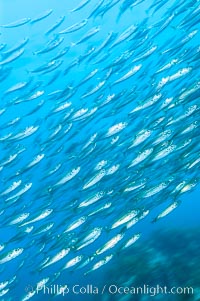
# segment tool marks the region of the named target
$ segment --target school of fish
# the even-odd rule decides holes
[[[24,271],[34,273],[38,280],[31,292],[23,292],[18,301],[35,300],[37,284],[52,284],[68,271],[80,272],[86,277],[112,261],[116,254],[134,245],[143,234],[134,230],[134,225],[141,222],[158,206],[164,204],[164,208],[151,222],[157,222],[166,216],[180,205],[183,194],[194,189],[199,184],[200,149],[200,0],[81,0],[67,5],[62,15],[58,15],[53,5],[33,16],[25,15],[21,18],[0,24],[0,80],[1,84],[0,121],[0,215],[1,226],[0,257],[0,299],[7,301],[16,301],[14,292],[19,284],[18,274]],[[139,22],[136,17],[141,10],[145,16]],[[17,34],[17,43],[6,37]]]

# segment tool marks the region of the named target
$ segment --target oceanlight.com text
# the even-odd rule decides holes
[[[185,294],[189,295],[190,294],[194,294],[194,289],[191,287],[172,287],[170,288],[166,286],[162,286],[158,285],[154,286],[144,285],[140,287],[133,287],[135,286],[130,287],[126,287],[114,285],[110,285],[108,288],[108,292],[113,295],[116,294],[125,294],[140,295],[138,294],[144,295],[142,294],[153,296],[161,294]]]

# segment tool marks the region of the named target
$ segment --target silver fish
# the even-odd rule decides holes
[[[51,70],[49,71],[55,70],[53,69],[55,65],[56,67],[60,65],[59,62],[61,61],[53,60],[49,62],[48,63],[34,69],[29,72],[33,73],[44,72]]]
[[[93,88],[93,89],[86,93],[81,96],[82,99],[90,96],[94,94],[100,90],[105,84],[106,83],[105,80],[100,82],[99,83],[99,84]]]
[[[74,258],[67,262],[63,268],[63,269],[67,269],[73,267],[79,263],[81,260],[82,262],[83,256],[84,255],[79,255],[75,257]]]
[[[56,183],[54,186],[62,185],[74,178],[79,172],[81,168],[79,167],[72,169],[69,173]]]
[[[33,24],[42,20],[46,18],[52,14],[53,13],[53,9],[49,9],[47,10],[43,13],[36,17],[32,19],[31,18],[30,24]]]
[[[123,245],[122,250],[123,250],[131,246],[141,237],[141,233],[137,233],[139,234],[136,234],[132,237]]]
[[[153,222],[155,222],[159,220],[159,219],[164,217],[174,210],[175,209],[180,205],[180,201],[176,201],[173,203],[162,212],[155,218],[154,218]]]
[[[107,242],[106,241],[105,245],[98,249],[95,253],[97,255],[99,255],[114,247],[118,244],[119,240],[120,242],[124,236],[124,233],[119,233]]]
[[[4,94],[6,94],[10,93],[15,92],[24,88],[28,86],[27,85],[31,82],[20,82],[16,84],[15,84],[5,91]]]
[[[91,0],[82,0],[79,4],[78,6],[71,10],[70,11],[70,12],[74,12],[78,11],[87,5],[90,1]]]
[[[12,22],[8,24],[0,25],[0,27],[9,28],[13,28],[21,26],[30,22],[31,19],[29,18],[22,18],[22,19]]]
[[[133,167],[141,162],[142,162],[148,157],[152,154],[154,149],[152,148],[148,148],[150,149],[146,149],[142,152],[138,154],[138,155],[131,163],[128,167],[128,168]]]
[[[92,37],[93,36],[97,34],[100,30],[100,26],[93,28],[88,31],[79,41],[74,44],[77,45],[78,45],[86,41]]]
[[[64,233],[71,231],[78,228],[79,227],[84,223],[86,222],[87,218],[88,217],[83,216],[85,217],[82,217],[77,220],[76,220],[69,225],[68,226],[64,231]]]
[[[79,204],[78,208],[90,206],[90,205],[95,203],[101,199],[105,194],[105,192],[103,191],[99,192],[98,192],[93,196],[88,198]]]
[[[105,0],[99,0],[94,8],[90,14],[88,18],[88,19],[94,16],[97,16],[99,11],[100,11],[102,5],[104,1]]]
[[[122,82],[128,79],[134,75],[135,73],[139,71],[142,66],[143,65],[139,65],[134,67],[133,68],[120,78],[113,83],[113,84],[117,84]]]
[[[54,38],[50,40],[47,44],[45,48],[42,49],[35,52],[33,53],[37,55],[49,52],[53,50],[59,46],[64,40],[64,38],[62,37],[57,37],[59,38]]]
[[[0,66],[3,65],[5,65],[15,61],[17,59],[22,56],[25,50],[23,49],[25,48],[21,48],[21,49],[17,51],[12,54],[7,58],[6,58],[2,61],[0,61]]]
[[[25,127],[24,131],[21,132],[13,136],[11,134],[11,137],[9,137],[9,140],[20,140],[24,139],[29,136],[33,134],[38,130],[39,126],[30,126],[26,128]]]
[[[106,264],[113,258],[113,254],[109,255],[108,255],[103,259],[94,264],[92,268],[88,271],[85,273],[83,274],[86,275],[92,272],[93,271],[94,271],[100,268]]]
[[[24,250],[23,248],[17,248],[19,249],[14,249],[8,252],[1,255],[0,258],[0,264],[2,264],[12,260],[22,254]]]
[[[55,23],[55,24],[44,33],[47,35],[48,35],[57,29],[65,20],[65,16],[61,16]]]
[[[85,25],[89,22],[87,21],[89,20],[85,19],[83,20],[79,23],[76,23],[65,29],[59,32],[59,34],[65,34],[74,32],[79,30],[85,26],[87,26]]]
[[[106,175],[106,172],[103,168],[101,171],[100,169],[100,172],[95,175],[94,174],[94,178],[93,176],[89,181],[85,183],[82,189],[84,190],[89,188],[96,184],[97,183]]]
[[[132,25],[126,29],[114,42],[110,47],[110,49],[111,49],[117,45],[118,45],[126,40],[130,37],[132,36],[135,31],[137,27],[133,25]]]
[[[27,183],[29,184],[25,184],[24,188],[23,188],[15,194],[7,198],[6,199],[5,201],[7,202],[11,200],[16,199],[18,198],[26,192],[32,187],[32,183]]]
[[[65,256],[69,254],[70,250],[69,248],[65,249],[62,250],[53,257],[47,261],[44,265],[41,266],[41,269],[43,269],[59,261],[65,257]]]
[[[102,230],[102,228],[97,227],[93,229],[88,235],[81,240],[77,242],[77,244],[75,248],[77,251],[91,244],[98,239],[101,234]]]
[[[2,196],[8,194],[14,190],[21,185],[22,181],[20,180],[18,181],[14,181],[10,187],[9,187],[0,194]]]
[[[24,48],[29,41],[29,39],[30,38],[26,37],[15,46],[7,50],[8,51],[1,52],[1,55],[4,59],[5,58],[9,56],[13,53],[21,49],[22,48]]]
[[[133,210],[127,213],[123,216],[118,219],[112,224],[111,229],[114,229],[128,222],[138,214],[138,211],[137,210]]]
[[[47,209],[45,210],[38,216],[34,218],[33,219],[26,222],[20,225],[20,227],[33,223],[34,223],[43,219],[49,216],[53,211],[53,209]]]

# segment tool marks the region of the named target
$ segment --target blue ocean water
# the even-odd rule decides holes
[[[92,300],[149,300],[150,295],[112,294],[107,289],[111,283],[121,287],[142,285],[193,286],[196,294],[175,296],[161,295],[154,296],[155,300],[199,300],[199,257],[198,253],[199,221],[199,104],[199,50],[199,1],[107,0],[63,1],[58,3],[54,0],[45,1],[0,0],[0,91],[1,95],[0,112],[0,222],[0,300]],[[184,268],[190,279],[178,278]],[[65,284],[70,291],[63,297],[61,289]],[[82,293],[78,289],[90,285],[90,290]],[[179,249],[180,241],[185,241],[187,246]],[[139,241],[129,242],[138,234]],[[106,284],[106,292],[102,294],[102,289]],[[172,270],[175,265],[177,274]]]

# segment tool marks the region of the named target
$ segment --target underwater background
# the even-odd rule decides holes
[[[200,162],[199,124],[200,120],[200,1],[170,0],[77,0],[49,1],[0,0],[0,253],[0,301],[51,300],[100,300],[104,301],[151,300],[200,300],[200,262],[199,258],[200,240],[199,170]],[[167,288],[167,293],[153,290],[158,286]],[[133,292],[136,287],[143,288],[137,293]],[[184,287],[192,288],[188,292]]]

